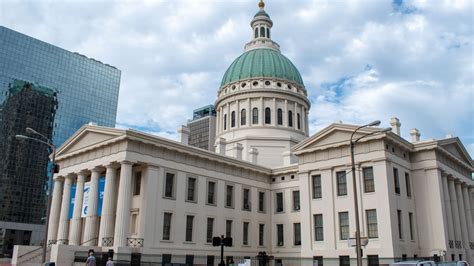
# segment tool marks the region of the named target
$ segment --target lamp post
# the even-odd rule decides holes
[[[16,139],[21,140],[30,140],[34,141],[39,142],[48,146],[52,151],[52,156],[50,174],[48,181],[48,196],[46,210],[45,230],[44,237],[42,255],[42,263],[44,264],[46,260],[47,239],[49,227],[50,210],[52,199],[52,181],[55,170],[55,164],[56,148],[50,139],[34,130],[30,128],[26,128],[26,132],[32,134],[36,135],[44,139],[44,140],[23,135],[15,135]]]
[[[358,130],[366,127],[377,126],[381,123],[378,119],[368,124],[361,126],[357,128],[352,132],[350,140],[351,158],[351,165],[353,189],[354,205],[355,212],[356,230],[356,248],[357,262],[357,266],[362,266],[361,242],[360,231],[359,215],[358,204],[357,190],[355,170],[354,147],[357,142],[363,138],[374,134],[386,132],[391,131],[391,128],[386,128],[372,132],[356,139],[357,140],[353,140],[354,135]]]

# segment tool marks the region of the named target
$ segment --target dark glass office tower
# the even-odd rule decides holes
[[[77,53],[73,53],[1,26],[0,27],[0,93],[0,103],[3,102],[8,85],[15,79],[33,82],[58,91],[58,107],[53,130],[53,139],[55,144],[59,146],[83,125],[92,122],[104,126],[115,127],[121,71],[116,68]]]
[[[30,127],[50,139],[53,129],[53,122],[57,104],[56,92],[48,88],[15,79],[10,85],[6,93],[6,97],[1,109],[2,122],[0,126],[0,180],[0,221],[24,224],[43,224],[42,218],[45,217],[46,201],[45,186],[47,177],[46,172],[49,151],[46,145],[36,142],[25,140],[16,140],[15,135],[25,134],[25,128]],[[29,244],[32,230],[26,230],[17,226],[12,228],[0,226],[2,230],[0,237],[0,254],[11,254],[14,244]]]
[[[200,108],[193,111],[193,119],[187,122],[187,126],[190,131],[188,141],[189,145],[208,150],[214,150],[214,146],[216,129],[216,113],[215,109],[213,105],[209,105]]]

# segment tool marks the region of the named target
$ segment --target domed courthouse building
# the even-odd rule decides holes
[[[356,226],[351,164],[351,134],[357,130],[353,139],[366,136],[355,144],[356,183],[361,237],[369,239],[363,249],[363,264],[370,265],[392,262],[396,259],[439,256],[445,260],[466,260],[474,264],[474,200],[473,161],[458,138],[450,136],[439,140],[421,140],[419,131],[412,128],[410,141],[400,137],[401,123],[396,117],[391,120],[392,131],[383,131],[379,128],[335,123],[309,137],[308,112],[311,107],[301,75],[291,61],[281,53],[279,45],[272,40],[272,20],[260,2],[260,9],[251,22],[253,40],[245,45],[244,53],[235,60],[224,74],[215,105],[217,125],[214,152],[188,145],[187,129],[181,128],[182,142],[177,142],[137,131],[85,125],[59,148],[56,156],[61,170],[54,178],[54,187],[48,238],[51,261],[70,266],[78,252],[93,249],[97,252],[113,249],[115,259],[130,261],[132,256],[144,262],[203,264],[218,264],[221,248],[212,246],[212,237],[223,235],[233,237],[233,245],[225,249],[225,256],[233,256],[235,264],[245,257],[254,257],[261,251],[275,258],[270,263],[291,265],[320,263],[346,265],[355,263],[356,251],[351,245],[355,236]],[[26,251],[26,247],[15,247],[16,263],[32,255],[19,256]],[[100,180],[105,180],[103,199],[99,199]]]

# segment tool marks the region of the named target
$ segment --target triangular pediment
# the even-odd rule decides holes
[[[87,125],[80,129],[72,136],[58,149],[57,156],[63,155],[91,147],[97,144],[106,142],[110,140],[114,139],[124,134],[124,130],[117,129],[111,128],[100,127]]]
[[[472,159],[458,138],[454,138],[444,141],[440,141],[440,146],[455,157],[469,165],[472,165]]]

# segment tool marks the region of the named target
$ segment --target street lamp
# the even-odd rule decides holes
[[[50,210],[52,199],[52,181],[55,170],[55,164],[56,148],[50,139],[31,128],[26,128],[26,132],[32,134],[36,135],[44,139],[44,140],[23,135],[16,135],[15,138],[19,140],[30,140],[34,141],[39,142],[48,146],[52,151],[51,171],[48,182],[48,196],[46,213],[45,228],[42,256],[42,263],[45,263],[46,259],[47,239],[48,232],[49,226]]]
[[[357,190],[356,181],[355,168],[354,151],[354,147],[357,142],[363,138],[374,134],[387,132],[393,130],[389,127],[379,130],[377,130],[358,138],[355,140],[353,140],[354,135],[358,130],[366,127],[377,126],[381,123],[378,119],[368,124],[358,127],[352,133],[350,140],[351,155],[352,173],[352,177],[354,200],[355,215],[356,227],[356,248],[357,262],[357,266],[362,266],[361,242],[360,233],[359,215],[358,204]]]

